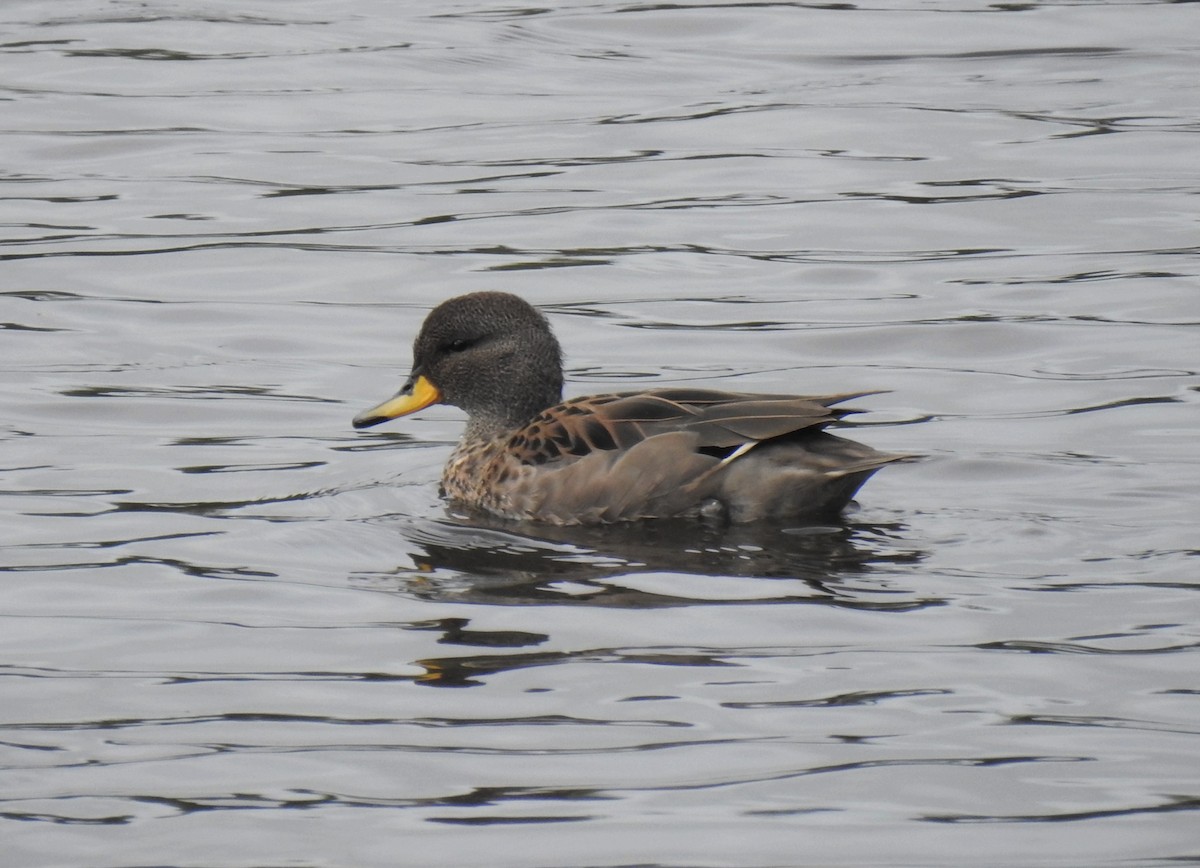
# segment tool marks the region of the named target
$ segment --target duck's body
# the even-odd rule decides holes
[[[457,405],[468,413],[468,429],[443,470],[444,495],[459,503],[504,518],[562,524],[591,524],[694,515],[741,523],[769,519],[815,518],[836,515],[876,469],[908,456],[886,454],[821,430],[849,412],[832,406],[869,393],[800,397],[679,388],[590,396],[561,401],[562,374],[560,350],[543,316],[522,300],[505,293],[477,293],[445,301],[429,315],[415,343],[413,374],[399,395],[355,417],[355,427],[366,427],[438,402]]]

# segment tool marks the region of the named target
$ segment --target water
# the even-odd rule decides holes
[[[1159,865],[1200,863],[1197,555],[1197,169],[1196,5],[1183,3],[830,5],[561,3],[533,9],[480,2],[9,2],[0,11],[0,347],[3,369],[0,625],[0,864],[16,866],[424,866]],[[703,531],[686,524],[571,532],[471,525],[438,501],[435,483],[463,417],[448,407],[358,434],[349,418],[398,386],[419,321],[442,298],[485,287],[514,291],[546,309],[567,352],[569,393],[672,384],[800,393],[879,389],[851,435],[880,449],[927,454],[925,462],[881,470],[843,525]]]

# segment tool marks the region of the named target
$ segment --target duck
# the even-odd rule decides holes
[[[442,471],[441,495],[459,507],[504,520],[560,525],[601,525],[671,518],[693,518],[730,524],[824,519],[838,516],[869,477],[886,465],[916,457],[882,452],[823,430],[855,411],[838,405],[879,392],[800,396],[674,387],[563,398],[563,353],[546,317],[531,304],[510,292],[482,291],[451,298],[432,308],[414,340],[410,376],[396,395],[354,416],[353,427],[361,430],[441,403],[458,407],[467,414],[465,431]]]

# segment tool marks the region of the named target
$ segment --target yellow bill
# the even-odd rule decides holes
[[[440,401],[441,393],[425,376],[419,375],[412,384],[390,399],[355,416],[352,424],[357,429],[369,427],[391,419],[411,414]]]

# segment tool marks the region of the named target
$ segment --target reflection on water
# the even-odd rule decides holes
[[[893,612],[915,611],[946,602],[897,587],[890,573],[872,581],[873,566],[920,563],[921,554],[898,547],[905,534],[902,525],[783,527],[759,525],[714,527],[693,521],[663,521],[639,525],[570,528],[526,526],[519,532],[512,523],[491,522],[491,528],[473,520],[392,523],[415,549],[407,552],[417,568],[355,578],[373,588],[390,589],[419,600],[490,605],[564,605],[648,609],[692,605],[748,605],[809,603],[843,608]],[[438,644],[489,648],[492,654],[428,658],[415,661],[427,671],[417,682],[431,686],[476,686],[492,674],[530,666],[544,666],[582,658],[690,665],[719,665],[729,649],[704,652],[661,648],[648,653],[612,648],[573,653],[534,651],[495,653],[495,648],[536,648],[551,639],[546,634],[523,631],[469,629],[470,619],[451,617],[407,627],[441,633]]]
[[[892,577],[873,585],[871,575],[874,565],[918,564],[922,554],[903,548],[905,530],[901,524],[881,525],[788,527],[765,524],[742,526],[712,526],[689,520],[667,520],[641,524],[594,527],[558,527],[489,523],[477,516],[457,521],[418,521],[396,528],[415,549],[407,553],[419,568],[394,574],[400,590],[423,599],[449,599],[498,604],[544,603],[647,607],[726,602],[804,601],[844,607],[900,611],[939,604],[889,586]],[[696,581],[703,576],[760,579],[765,581],[734,583],[735,591],[720,583]]]
[[[1195,610],[1196,170],[1195,4],[760,4],[356,4],[38,3],[1,4],[0,393],[0,832],[4,865],[295,864],[556,866],[675,865],[1150,865],[1195,860],[1196,766]],[[435,496],[439,469],[462,430],[461,413],[438,407],[383,435],[355,436],[346,421],[403,362],[424,313],[446,297],[484,288],[514,291],[545,309],[568,352],[568,392],[678,385],[799,394],[880,389],[854,436],[883,450],[932,456],[873,479],[859,509],[834,526],[717,528],[671,521],[635,527],[556,529],[489,523],[451,513]]]

